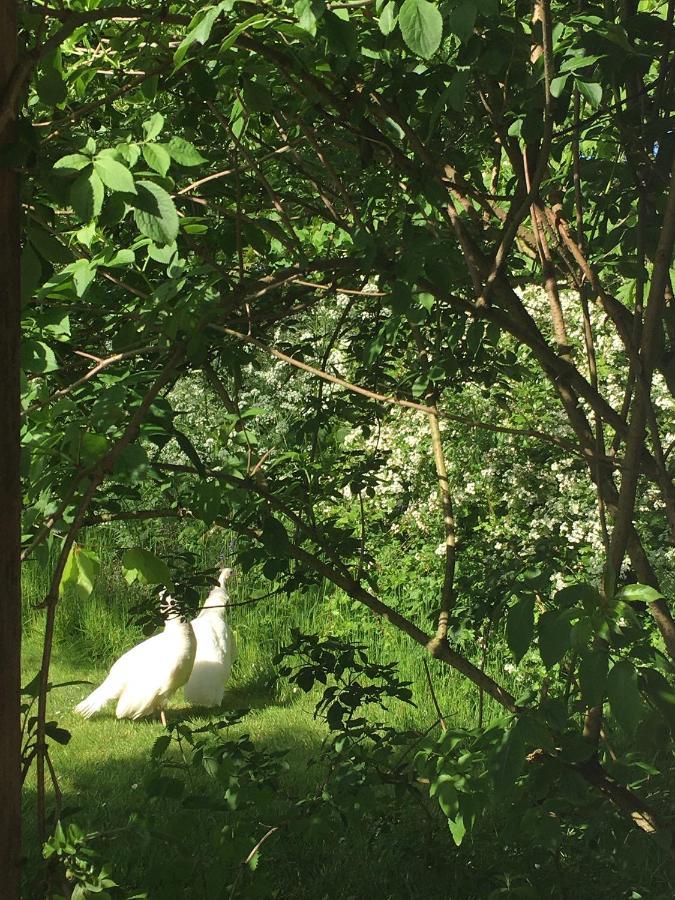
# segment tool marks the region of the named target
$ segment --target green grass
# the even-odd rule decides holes
[[[238,636],[239,656],[223,702],[226,709],[251,709],[243,722],[233,728],[236,735],[247,731],[262,750],[286,750],[288,767],[277,796],[263,808],[242,812],[243,840],[234,847],[223,828],[227,821],[221,813],[182,810],[169,800],[148,800],[142,785],[151,769],[150,750],[163,729],[160,723],[116,721],[113,708],[86,722],[72,713],[73,706],[91,689],[84,685],[55,688],[49,697],[49,715],[73,734],[67,746],[53,745],[53,758],[68,816],[90,830],[109,834],[95,842],[103,860],[109,861],[115,878],[126,891],[145,890],[151,900],[226,899],[237,865],[271,825],[285,821],[295,800],[314,790],[322,773],[311,764],[327,731],[312,715],[317,693],[306,695],[279,681],[271,659],[289,639],[291,626],[323,635],[334,632],[365,643],[373,660],[398,662],[400,675],[413,683],[414,708],[395,702],[384,717],[397,728],[424,730],[437,718],[424,668],[425,653],[388,626],[362,618],[344,598],[316,593],[232,609],[231,619]],[[495,823],[486,822],[460,849],[454,847],[436,805],[400,800],[342,827],[338,819],[331,833],[299,834],[284,827],[266,843],[258,871],[241,878],[236,896],[301,900],[431,898],[466,900],[494,897],[629,898],[624,874],[592,860],[533,850],[527,859],[515,859],[500,845]],[[126,619],[140,589],[128,586],[105,563],[94,594],[84,604],[68,593],[60,608],[51,673],[52,683],[81,679],[99,684],[111,662],[141,634]],[[432,681],[441,707],[450,725],[471,726],[477,722],[477,690],[464,679],[432,660]],[[42,619],[29,603],[42,594],[44,576],[35,569],[25,579],[26,621],[23,662],[25,682],[39,669]],[[29,900],[43,896],[36,882],[39,864],[34,815],[35,793],[32,774],[25,787],[24,844],[26,858],[25,897]],[[667,897],[666,879],[656,855],[630,885],[650,884],[654,892],[633,897]],[[170,722],[190,717],[199,724],[205,720],[184,705],[180,691],[168,712]],[[503,661],[497,653],[488,664],[506,686],[514,688],[502,671]],[[251,585],[240,579],[233,599],[249,597]],[[133,815],[147,821],[147,828],[128,827]],[[222,797],[217,783],[205,781],[202,787]],[[497,715],[497,708],[488,700],[485,717]]]

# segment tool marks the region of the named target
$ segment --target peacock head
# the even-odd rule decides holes
[[[220,572],[218,576],[218,582],[219,586],[223,589],[225,588],[225,582],[233,576],[234,572],[233,568],[223,568]]]
[[[187,618],[181,608],[179,603],[166,589],[162,589],[159,594],[160,603],[159,604],[159,610],[162,617],[166,622],[176,620],[182,622],[186,622]]]

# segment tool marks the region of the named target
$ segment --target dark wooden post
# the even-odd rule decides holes
[[[20,639],[20,515],[21,495],[19,475],[20,450],[19,443],[20,247],[18,177],[12,169],[4,165],[0,156],[0,875],[1,893],[5,900],[19,900],[20,890]],[[0,0],[0,104],[17,61],[17,0]],[[10,121],[0,132],[0,153],[13,140],[14,124],[11,116]]]

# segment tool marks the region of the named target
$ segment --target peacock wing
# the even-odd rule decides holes
[[[117,717],[136,719],[153,712],[157,707],[170,664],[167,659],[165,633],[160,633],[135,647],[125,655],[124,676],[124,687],[120,695],[116,711]]]

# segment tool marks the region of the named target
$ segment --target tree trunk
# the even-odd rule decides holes
[[[18,177],[10,168],[4,166],[0,156],[0,674],[0,877],[2,881],[2,895],[5,900],[18,900],[20,893],[20,632],[20,543],[19,416],[20,256]],[[0,97],[4,92],[17,59],[17,5],[15,0],[0,0]],[[13,139],[14,126],[11,122],[0,134],[0,153]]]

